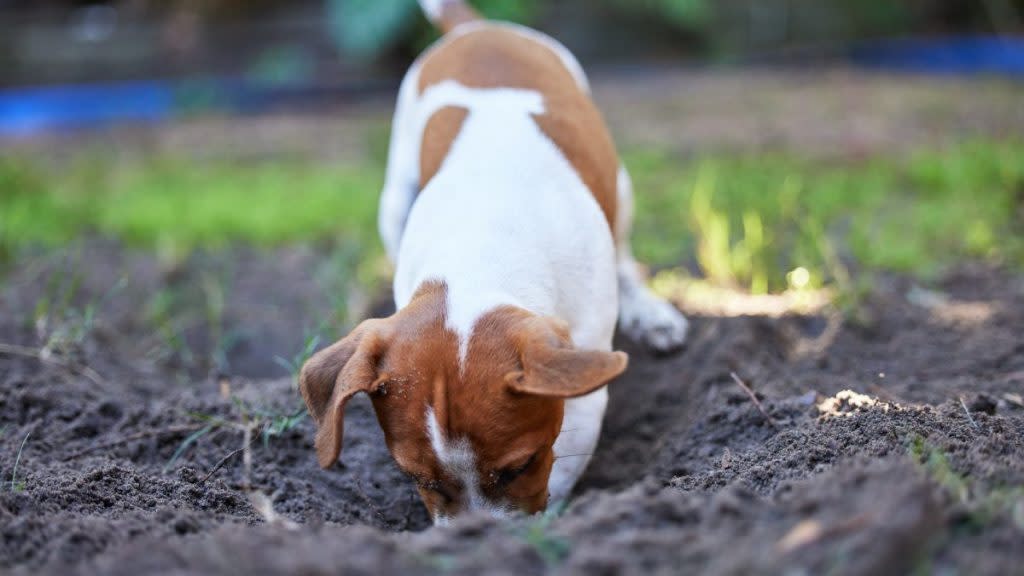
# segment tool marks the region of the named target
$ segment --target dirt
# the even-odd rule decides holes
[[[502,521],[470,516],[444,528],[432,528],[411,486],[390,461],[368,402],[362,398],[348,408],[343,461],[324,472],[314,462],[311,421],[301,416],[275,434],[254,436],[248,474],[240,450],[246,423],[280,422],[302,407],[289,373],[269,358],[290,357],[302,346],[303,331],[329,308],[328,285],[279,278],[317,278],[326,256],[311,248],[259,253],[245,250],[199,255],[174,267],[108,243],[90,242],[72,256],[39,255],[7,272],[0,301],[0,342],[38,351],[49,340],[57,354],[48,360],[0,354],[0,569],[17,574],[250,573],[254,574],[423,573],[879,574],[926,573],[1024,574],[1024,281],[1017,275],[989,267],[965,266],[925,289],[901,277],[881,278],[854,322],[829,316],[727,317],[687,308],[693,327],[687,348],[674,356],[654,357],[624,340],[618,344],[632,354],[629,372],[611,385],[611,406],[596,457],[568,507],[545,516]],[[183,337],[171,354],[152,302],[175,293]],[[205,315],[201,286],[214,275],[229,296],[214,321]],[[96,313],[81,338],[53,339],[62,327],[92,303]],[[246,496],[245,483],[273,498],[273,511],[286,521],[269,523]],[[68,308],[43,327],[38,302],[52,294]],[[220,359],[203,357],[215,334],[233,334]],[[763,414],[731,376],[732,372],[757,394]],[[191,433],[216,424],[177,454]],[[380,295],[377,313],[387,313],[386,294]]]

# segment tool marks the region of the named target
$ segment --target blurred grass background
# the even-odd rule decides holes
[[[850,264],[862,273],[877,270],[905,272],[926,280],[959,261],[971,259],[1012,266],[1024,266],[1024,143],[978,140],[942,149],[918,151],[903,158],[875,157],[856,162],[812,161],[793,156],[765,154],[725,154],[685,159],[663,149],[635,149],[624,152],[638,191],[634,241],[637,257],[656,268],[681,267],[718,285],[763,295],[791,288],[793,269],[807,270],[799,287],[818,287],[848,280]],[[61,246],[92,235],[114,238],[130,246],[156,251],[165,258],[179,259],[198,248],[219,249],[241,244],[269,247],[305,242],[344,244],[362,256],[354,260],[375,268],[382,254],[376,235],[376,206],[384,168],[383,153],[361,166],[338,165],[299,159],[258,162],[144,156],[128,163],[93,151],[66,161],[58,170],[27,158],[10,156],[0,162],[0,247],[9,258],[34,246]]]
[[[877,272],[897,271],[925,281],[966,260],[1024,269],[1024,147],[1019,85],[1004,77],[917,82],[908,76],[848,72],[858,46],[890,38],[954,39],[985,34],[1010,39],[1022,33],[1023,0],[918,0],[901,3],[870,0],[471,0],[484,15],[535,25],[564,41],[592,72],[597,99],[617,136],[634,128],[619,141],[637,189],[636,256],[655,270],[754,295],[826,287],[854,293]],[[8,1],[0,7],[0,87],[154,80],[159,108],[140,139],[121,139],[112,120],[81,130],[28,131],[0,156],[0,263],[105,237],[155,255],[172,267],[198,252],[231,250],[252,245],[267,251],[309,243],[343,256],[336,276],[372,284],[386,274],[376,228],[376,204],[384,173],[387,115],[398,79],[414,56],[437,36],[413,0],[187,0]],[[712,67],[734,62],[781,65],[777,68],[748,66],[701,89],[701,78],[715,77],[716,69],[680,72],[687,64]],[[146,148],[167,132],[177,132],[163,147]],[[177,140],[182,126],[199,134]]]

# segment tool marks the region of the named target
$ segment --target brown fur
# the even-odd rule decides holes
[[[420,164],[420,189],[426,186],[427,182],[438,172],[444,160],[468,113],[465,108],[450,106],[446,106],[433,114],[426,124],[421,145]]]
[[[466,86],[478,88],[510,87],[535,90],[543,94],[546,113],[534,117],[538,126],[561,150],[594,196],[613,230],[616,210],[618,161],[617,152],[601,115],[587,94],[580,89],[572,75],[555,53],[546,46],[509,29],[498,26],[487,26],[464,33],[441,44],[424,57],[419,79],[419,89],[421,93],[429,87],[445,80],[455,80]],[[425,129],[421,154],[421,187],[435,175],[461,126],[466,113],[456,114],[447,108],[435,113]]]
[[[343,409],[349,399],[359,392],[374,392],[383,380],[377,376],[374,363],[384,344],[390,337],[390,326],[383,320],[368,320],[346,337],[315,355],[303,365],[300,376],[300,390],[311,415],[318,426],[316,445],[318,460],[321,466],[326,467],[335,461],[341,448],[343,437]]]
[[[625,369],[625,354],[574,350],[564,325],[514,307],[501,307],[481,317],[470,340],[464,369],[460,369],[457,336],[445,326],[446,287],[436,283],[422,286],[408,306],[387,319],[365,321],[346,338],[313,356],[303,368],[299,387],[318,426],[317,449],[321,466],[328,467],[337,459],[341,446],[344,404],[358,391],[369,392],[387,445],[399,466],[417,481],[423,501],[433,513],[452,517],[465,507],[464,488],[456,478],[449,477],[436,459],[427,431],[426,412],[430,406],[447,438],[468,440],[475,453],[484,496],[528,512],[540,511],[546,506],[548,477],[554,461],[552,447],[561,427],[564,398],[581,395],[602,385]],[[528,461],[529,465],[516,478],[503,483],[503,471],[522,467]]]

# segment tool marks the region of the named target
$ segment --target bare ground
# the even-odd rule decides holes
[[[343,463],[321,472],[312,454],[313,425],[304,418],[295,427],[253,444],[250,483],[274,499],[274,511],[299,526],[268,525],[245,496],[245,467],[239,454],[219,463],[242,445],[242,433],[225,423],[172,458],[189,434],[215,417],[230,423],[259,418],[256,408],[277,414],[292,413],[300,404],[289,377],[279,368],[244,367],[263,342],[286,342],[318,309],[318,290],[275,283],[277,273],[314,275],[318,255],[310,250],[198,256],[174,271],[161,270],[145,256],[96,242],[74,260],[83,278],[71,304],[99,302],[92,332],[60,358],[67,366],[7,354],[0,359],[0,565],[24,574],[249,573],[652,573],[797,573],[900,574],[915,570],[1020,575],[1024,561],[1024,343],[1024,285],[1020,277],[984,267],[963,267],[945,278],[925,300],[907,279],[887,278],[877,286],[864,323],[842,325],[832,338],[822,316],[717,317],[690,310],[694,329],[685,351],[658,359],[622,341],[632,356],[631,369],[612,386],[611,408],[598,452],[571,505],[560,514],[502,522],[472,516],[443,529],[432,528],[410,485],[392,464],[366,400],[349,408]],[[232,294],[223,316],[225,325],[242,335],[229,350],[224,378],[210,378],[152,353],[153,330],[143,320],[148,297],[170,283],[190,285],[229,262]],[[69,260],[50,257],[13,270],[3,293],[0,340],[34,349],[43,345],[30,321],[34,303],[53,277],[69,269]],[[733,372],[758,395],[763,414],[731,376]],[[122,274],[131,280],[114,298],[103,298]],[[94,381],[80,373],[86,363],[100,377]]]

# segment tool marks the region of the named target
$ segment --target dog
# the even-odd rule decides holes
[[[681,346],[688,324],[675,308],[646,290],[631,254],[632,186],[603,120],[589,95],[588,81],[576,59],[559,42],[527,27],[485,20],[462,0],[419,0],[423,11],[444,35],[410,67],[399,89],[379,214],[379,231],[394,267],[395,315],[363,321],[346,337],[312,356],[302,367],[299,388],[318,430],[315,443],[319,464],[326,469],[337,460],[342,446],[344,404],[360,391],[369,395],[394,462],[413,480],[436,525],[466,511],[479,509],[499,517],[518,511],[533,514],[567,498],[595,450],[608,398],[606,384],[627,368],[627,354],[611,350],[615,328],[659,351]]]

